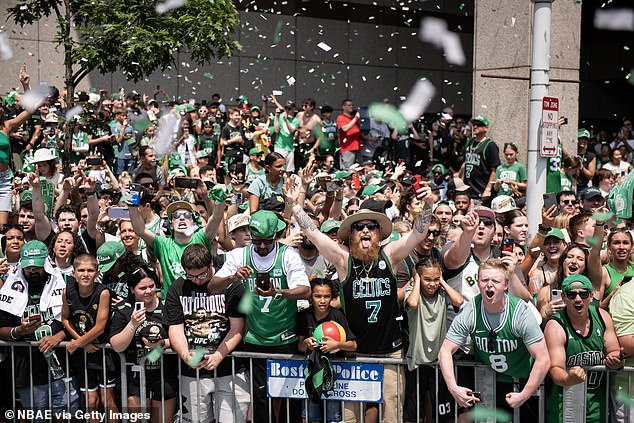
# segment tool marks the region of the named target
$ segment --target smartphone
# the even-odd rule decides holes
[[[477,391],[471,391],[469,394],[474,397],[480,400],[482,399],[482,395],[481,392]]]
[[[135,302],[135,311],[138,311],[144,308],[144,303],[142,302]]]
[[[104,160],[100,157],[88,157],[86,160],[86,164],[90,166],[101,165],[102,165],[103,161]]]
[[[175,180],[175,187],[178,188],[188,188],[193,189],[197,188],[198,184],[198,180],[193,178],[181,177],[176,177]]]
[[[421,183],[422,179],[420,175],[413,175],[412,178],[413,183],[412,184],[414,191],[414,193],[417,193],[418,190],[422,188]]]
[[[544,208],[547,210],[554,205],[556,205],[556,194],[551,192],[543,194]],[[557,209],[555,214],[559,214]]]
[[[232,204],[241,205],[243,202],[243,194],[240,192],[233,194],[232,203]]]
[[[505,252],[509,252],[513,253],[514,251],[514,240],[511,238],[504,238],[502,244],[502,251]]]
[[[326,191],[329,192],[335,192],[343,188],[343,181],[339,180],[335,180],[337,181],[332,181],[326,182]]]
[[[557,301],[561,300],[562,296],[562,290],[558,289],[552,289],[551,292],[552,297],[552,301]]]
[[[352,176],[352,185],[353,189],[358,190],[361,188],[360,175],[356,173],[353,175]]]
[[[130,218],[129,209],[126,207],[112,207],[108,209],[108,216],[112,219],[128,219]]]
[[[262,290],[263,291],[267,291],[269,290],[271,285],[269,273],[267,272],[257,272],[256,275],[256,286]]]
[[[130,201],[131,205],[135,206],[139,206],[139,199],[143,192],[143,187],[140,185],[135,183],[131,183],[129,186],[129,192],[131,196],[131,200]]]
[[[237,163],[236,166],[235,170],[235,174],[238,179],[236,180],[240,183],[243,183],[245,179],[246,173],[246,164],[242,163]],[[240,179],[238,177],[241,175]]]

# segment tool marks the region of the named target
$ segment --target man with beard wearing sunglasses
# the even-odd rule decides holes
[[[545,326],[545,335],[551,362],[549,374],[553,383],[547,384],[546,409],[546,422],[562,422],[562,413],[563,387],[569,387],[587,381],[586,396],[586,422],[601,422],[606,420],[607,406],[606,396],[607,378],[605,372],[586,372],[583,367],[604,365],[611,369],[617,369],[623,366],[620,347],[612,319],[608,312],[592,304],[592,283],[586,276],[575,274],[565,278],[562,283],[563,300],[566,308],[551,317]]]
[[[324,258],[333,264],[339,278],[339,288],[341,305],[351,329],[357,336],[357,352],[359,356],[402,358],[404,354],[401,326],[403,319],[398,300],[396,269],[415,247],[424,241],[432,218],[432,206],[435,198],[426,182],[416,195],[425,202],[425,206],[414,222],[412,231],[398,240],[381,247],[381,241],[389,237],[392,231],[392,222],[385,214],[365,209],[360,210],[343,221],[338,233],[341,241],[349,246],[349,251],[344,250],[338,243],[320,231],[298,202],[300,185],[289,179],[285,185],[284,190],[288,203],[293,205],[293,213],[303,233],[317,248]],[[384,422],[402,421],[402,401],[404,390],[404,374],[394,365],[384,365],[382,414]],[[345,403],[345,422],[360,421],[359,403]],[[365,418],[372,422],[379,417],[378,404],[367,404]]]
[[[520,421],[537,421],[538,402],[536,397],[532,397],[546,375],[550,366],[550,362],[544,336],[537,321],[526,302],[507,293],[512,270],[501,259],[490,259],[479,265],[478,282],[479,295],[467,302],[460,314],[455,317],[441,347],[438,357],[443,377],[458,406],[468,408],[481,401],[481,397],[472,391],[470,387],[459,386],[455,376],[453,354],[470,339],[475,357],[496,372],[496,403],[486,405],[511,411],[520,407]],[[514,382],[518,378],[519,386]],[[531,366],[531,356],[534,361]],[[528,401],[527,406],[521,406]]]
[[[297,300],[308,299],[310,294],[310,285],[302,262],[297,251],[277,242],[287,225],[273,211],[261,210],[252,214],[249,225],[251,238],[251,245],[229,251],[223,266],[210,281],[208,285],[210,292],[233,283],[245,281],[246,294],[252,298],[252,310],[247,316],[247,329],[244,347],[246,351],[264,353],[280,353],[297,354],[298,339],[295,329],[295,321],[297,313]],[[253,380],[253,422],[269,421],[269,416],[277,415],[277,421],[298,421],[302,403],[297,400],[289,400],[289,417],[284,416],[288,407],[280,404],[279,399],[272,399],[273,406],[270,411],[266,387],[266,359],[252,359],[251,373]]]

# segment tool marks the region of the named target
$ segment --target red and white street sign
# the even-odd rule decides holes
[[[543,97],[542,108],[542,125],[540,145],[540,153],[542,157],[553,157],[557,155],[558,151],[558,129],[559,99],[555,97]]]

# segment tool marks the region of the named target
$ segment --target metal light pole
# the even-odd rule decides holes
[[[540,134],[542,110],[542,100],[544,96],[548,96],[550,61],[550,44],[551,28],[552,0],[532,0],[534,4],[534,13],[532,43],[532,52],[530,86],[530,102],[527,175],[527,214],[529,225],[529,234],[536,234],[538,223],[541,223],[541,210],[543,203],[542,195],[545,191],[546,167],[547,159],[540,156]]]

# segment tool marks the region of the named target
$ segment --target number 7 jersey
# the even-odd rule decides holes
[[[379,258],[370,266],[368,272],[361,261],[353,259],[350,253],[348,261],[348,273],[343,281],[339,285],[339,292],[341,304],[351,330],[357,337],[357,352],[365,354],[385,354],[397,351],[403,346],[400,323],[403,319],[398,301],[397,284],[397,279],[382,248],[379,253]]]

